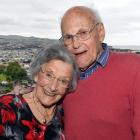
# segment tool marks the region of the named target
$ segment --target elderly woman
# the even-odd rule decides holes
[[[35,59],[31,65],[31,73],[32,77],[36,84],[34,89],[32,92],[22,95],[16,95],[12,94],[8,95],[4,95],[0,97],[0,139],[9,140],[64,140],[63,129],[63,125],[62,121],[63,111],[60,105],[60,103],[64,96],[72,91],[76,88],[78,76],[78,69],[73,58],[64,47],[57,44],[52,44],[54,45],[47,46],[47,48],[40,51]]]

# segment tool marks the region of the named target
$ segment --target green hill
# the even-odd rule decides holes
[[[31,37],[27,37],[15,35],[11,35],[3,36],[5,35],[0,35],[0,49],[15,49],[20,48],[20,49],[32,47],[39,47],[46,44],[47,42],[47,44],[49,43],[56,42],[59,40],[51,39],[43,38]]]

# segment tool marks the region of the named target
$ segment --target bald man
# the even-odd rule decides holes
[[[65,122],[65,130],[66,140],[140,140],[140,57],[135,54],[129,53],[125,53],[111,52],[108,45],[104,43],[105,31],[104,26],[99,15],[96,10],[87,7],[81,6],[78,6],[68,9],[62,18],[61,24],[62,34],[62,39],[66,47],[74,56],[79,67],[81,72],[80,79],[77,90],[73,93],[68,95],[64,100]]]

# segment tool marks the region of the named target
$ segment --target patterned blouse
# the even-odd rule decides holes
[[[63,111],[61,107],[59,106],[58,105],[56,113],[51,122],[45,125],[41,124],[34,116],[29,107],[27,103],[22,96],[18,95],[14,95],[10,94],[12,95],[4,95],[0,97],[0,140],[64,140],[64,136],[62,132],[63,128],[62,119],[63,115]]]

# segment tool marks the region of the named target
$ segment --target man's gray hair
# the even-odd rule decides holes
[[[41,66],[46,63],[50,61],[55,59],[63,61],[68,63],[72,65],[73,69],[73,73],[72,80],[68,89],[68,92],[71,92],[75,90],[76,89],[79,76],[79,70],[74,58],[73,57],[69,52],[63,45],[64,44],[58,43],[53,43],[51,44],[46,44],[46,46],[41,49],[38,53],[34,60],[31,64],[30,70],[32,78],[34,78],[39,72],[41,70]]]

